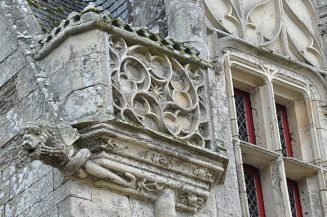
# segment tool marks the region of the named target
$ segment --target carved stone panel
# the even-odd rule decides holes
[[[234,0],[221,0],[217,1],[211,0],[205,0],[206,6],[206,12],[207,22],[209,26],[226,33],[243,39],[261,47],[267,48],[275,52],[286,55],[295,60],[310,64],[320,68],[324,66],[322,50],[320,40],[316,37],[318,34],[317,30],[316,11],[311,1],[293,0],[252,0],[246,1]]]
[[[204,147],[209,144],[210,140],[208,108],[206,96],[206,86],[205,69],[194,64],[186,63],[182,63],[176,59],[168,56],[164,53],[156,50],[152,50],[142,45],[128,45],[125,40],[112,34],[110,37],[110,53],[111,61],[114,107],[114,112],[116,116],[122,119],[143,125],[144,127],[182,139],[193,145]]]

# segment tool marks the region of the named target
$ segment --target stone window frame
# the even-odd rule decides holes
[[[275,96],[274,85],[276,83],[285,81],[279,78],[270,78],[262,71],[262,66],[257,67],[235,58],[235,60],[230,60],[231,55],[228,51],[225,57],[225,74],[227,93],[229,104],[235,158],[238,165],[248,164],[258,168],[263,179],[262,183],[264,194],[264,200],[268,200],[268,194],[273,193],[265,190],[274,185],[274,178],[269,176],[269,172],[265,167],[272,167],[276,166],[282,181],[280,188],[283,195],[279,198],[272,198],[277,202],[283,204],[284,208],[284,215],[291,212],[287,187],[287,179],[301,180],[299,187],[301,191],[306,191],[306,196],[308,193],[308,183],[306,183],[307,177],[315,177],[317,181],[318,167],[312,164],[310,160],[297,159],[293,157],[283,157],[281,154],[281,147],[278,129],[275,103],[283,103]],[[258,130],[255,125],[256,140],[259,137],[263,137],[273,144],[276,143],[276,146],[264,146],[260,140],[256,146],[239,140],[234,98],[234,87],[250,93],[251,99],[251,103],[257,99],[264,100],[264,94],[268,105],[266,108],[262,105],[253,107],[253,112],[258,116],[259,113],[263,114],[268,111],[270,115],[263,120],[265,126],[263,132],[257,132]],[[242,167],[237,167],[238,179],[243,216],[249,216],[244,177],[244,171]],[[259,82],[254,84],[245,82],[252,79],[243,79],[244,83],[242,85],[235,77],[232,72],[234,70],[242,70],[241,75],[249,75],[253,77],[252,81],[259,80]],[[311,110],[309,102],[309,94],[305,95],[306,91],[295,81],[294,83],[286,83],[292,88],[299,89],[303,94],[302,101],[306,102],[306,109]],[[267,129],[273,127],[272,132],[268,136]],[[274,210],[267,208],[265,213],[272,213]],[[309,131],[313,135],[309,135],[310,138],[316,136],[315,132]],[[311,111],[307,111],[306,114],[310,118]],[[295,170],[303,175],[299,176],[295,174]],[[303,198],[301,196],[301,202],[305,203]],[[287,109],[293,108],[289,104]],[[311,147],[317,143],[310,143]],[[268,178],[265,177],[268,173]]]
[[[292,156],[288,155],[283,157],[288,158],[293,158],[298,159],[307,163],[313,162],[314,156],[313,150],[314,142],[310,139],[315,136],[315,132],[310,132],[310,119],[312,118],[310,112],[311,108],[310,101],[310,95],[301,87],[297,85],[283,80],[278,78],[274,78],[271,83],[272,83],[273,100],[275,104],[279,104],[285,106],[288,120],[287,119],[288,125],[291,140]],[[280,92],[284,90],[285,94],[287,92],[291,92],[291,95],[281,96]],[[277,127],[278,133],[278,137],[280,146],[279,149],[282,153],[282,149],[279,132]],[[278,127],[277,116],[277,111],[275,107],[275,115],[276,119],[275,123]]]

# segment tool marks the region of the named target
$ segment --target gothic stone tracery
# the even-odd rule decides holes
[[[124,39],[111,36],[110,51],[112,74],[114,105],[115,114],[120,118],[140,124],[150,129],[171,135],[181,139],[185,139],[188,143],[199,146],[204,147],[209,144],[210,136],[208,122],[208,115],[205,82],[205,70],[198,66],[191,64],[183,64],[177,60],[162,53],[151,51],[144,46],[138,45],[128,46]]]

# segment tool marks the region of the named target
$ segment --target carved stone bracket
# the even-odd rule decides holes
[[[133,124],[115,119],[109,123],[91,124],[79,130],[64,125],[56,126],[44,122],[32,124],[25,128],[23,138],[23,147],[31,158],[40,160],[46,164],[57,168],[67,175],[92,181],[95,186],[109,189],[131,195],[141,199],[155,201],[162,189],[171,189],[176,196],[176,209],[194,212],[203,207],[207,200],[211,186],[221,179],[227,160],[217,153],[190,145],[184,142],[167,137],[163,140],[153,139],[153,131],[142,129]]]

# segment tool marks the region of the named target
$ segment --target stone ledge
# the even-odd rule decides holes
[[[306,177],[308,177],[316,175],[320,171],[320,167],[312,164],[310,163],[306,163],[302,161],[295,158],[289,157],[284,157],[283,160],[284,160],[285,170],[287,178],[297,181]]]
[[[260,169],[270,164],[270,162],[276,160],[281,155],[277,153],[267,149],[261,147],[257,145],[255,145],[241,141],[240,147],[241,147],[243,159],[244,163],[252,165]]]

